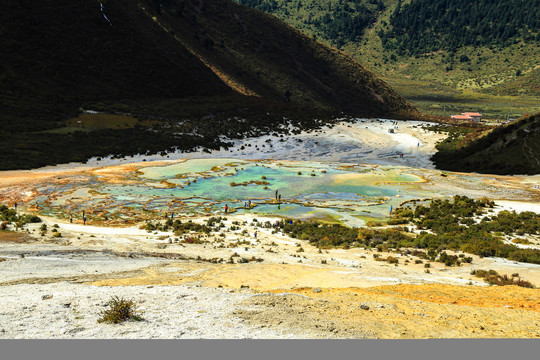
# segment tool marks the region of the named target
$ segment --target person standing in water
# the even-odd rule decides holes
[[[278,197],[278,190],[276,190],[275,193],[275,198],[277,201]]]
[[[229,212],[228,211],[228,206],[226,203],[225,208],[225,213]]]

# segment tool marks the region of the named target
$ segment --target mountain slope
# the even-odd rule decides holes
[[[374,114],[393,113],[410,109],[409,105],[387,85],[365,69],[350,57],[334,49],[329,48],[319,43],[275,18],[259,11],[237,5],[227,0],[203,1],[170,1],[160,1],[159,11],[154,14],[163,28],[173,33],[177,40],[189,49],[218,72],[226,75],[229,83],[239,87],[243,93],[334,111],[342,111],[352,113]]]
[[[78,3],[47,0],[37,3],[23,0],[19,2],[9,2],[8,10],[0,14],[1,47],[3,55],[0,70],[0,93],[7,108],[0,120],[15,128],[37,129],[51,119],[59,120],[68,113],[73,114],[82,104],[106,100],[183,98],[191,96],[218,96],[239,93],[277,100],[285,100],[329,110],[362,112],[366,115],[396,112],[407,108],[408,104],[387,86],[348,57],[314,42],[293,29],[266,15],[225,1],[145,1],[111,0],[104,3],[102,14],[99,1],[88,0]],[[177,10],[181,5],[181,15]]]
[[[472,171],[482,173],[509,174],[540,174],[540,112],[523,118],[512,123],[496,128],[467,145],[458,149],[447,149],[439,148],[439,152],[432,157],[438,168],[455,171]]]
[[[220,135],[234,137],[274,128],[286,118],[314,125],[315,120],[343,114],[366,116],[397,116],[411,113],[415,109],[386,84],[346,55],[313,40],[270,15],[223,0],[82,0],[76,3],[67,0],[17,1],[0,0],[3,10],[0,15],[0,102],[3,107],[0,113],[0,168],[33,167],[68,161],[83,161],[90,156],[125,155],[174,149],[188,150],[199,146],[215,148],[226,145]],[[82,119],[78,117],[84,110],[94,110]],[[112,113],[124,118],[113,118]]]
[[[520,74],[529,74],[540,62],[540,0],[503,0],[495,2],[488,0],[471,2],[467,0],[330,0],[323,1],[313,0],[234,0],[240,3],[267,11],[303,31],[345,51],[377,73],[389,78],[426,81],[460,90],[467,89],[488,93],[492,87],[496,87],[496,93],[503,95],[516,95],[515,88],[505,91],[504,84],[519,79],[524,86],[519,91],[520,95],[540,96],[540,88],[535,85],[533,76],[519,78]]]
[[[75,114],[83,103],[95,101],[130,99],[223,95],[233,92],[218,77],[172,38],[157,26],[154,21],[136,7],[135,3],[127,0],[108,1],[104,8],[106,15],[112,22],[112,27],[103,16],[98,1],[92,0],[75,2],[45,0],[38,3],[28,0],[9,3],[0,14],[0,46],[2,53],[0,64],[0,94],[4,110],[0,116],[1,125],[14,131],[54,127],[67,116]]]

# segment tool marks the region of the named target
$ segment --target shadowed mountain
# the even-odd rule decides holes
[[[205,1],[145,1],[115,0],[104,1],[86,0],[75,3],[65,0],[46,0],[38,2],[23,0],[17,2],[7,1],[0,16],[0,46],[3,55],[0,64],[0,95],[4,108],[0,118],[4,126],[17,131],[53,127],[69,116],[75,115],[83,104],[145,99],[182,99],[193,97],[231,96],[237,94],[258,96],[264,99],[293,103],[333,111],[345,111],[368,115],[394,113],[408,109],[409,105],[386,85],[345,55],[315,42],[275,18],[258,11],[242,7],[225,0]]]
[[[344,113],[361,116],[403,116],[415,110],[402,97],[348,56],[315,41],[270,15],[226,0],[83,0],[76,2],[66,0],[20,1],[0,0],[3,10],[0,14],[0,104],[0,168],[26,168],[69,161],[83,161],[91,156],[128,155],[174,149],[187,150],[199,146],[210,148],[225,146],[220,136],[236,137],[276,128],[275,124],[288,120],[301,121],[300,127],[316,126],[315,118],[326,119]],[[94,110],[80,119],[83,110]],[[125,118],[110,118],[114,113]]]

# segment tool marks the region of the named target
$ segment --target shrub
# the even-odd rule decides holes
[[[132,300],[113,296],[108,305],[110,308],[101,312],[100,317],[98,320],[99,323],[104,322],[117,324],[129,320],[142,321],[142,311],[137,310],[135,302]]]
[[[484,278],[484,281],[491,285],[503,286],[508,285],[514,285],[527,288],[534,288],[534,286],[528,281],[519,278],[517,273],[513,274],[511,278],[506,275],[502,275],[498,274],[495,270],[488,270],[490,271],[482,270],[474,270],[470,273],[477,277]]]

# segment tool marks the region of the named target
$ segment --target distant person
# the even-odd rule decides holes
[[[254,239],[257,239],[257,231],[255,231],[254,234]]]
[[[74,217],[70,216],[70,223],[73,223],[73,218]]]
[[[18,205],[16,201],[14,204],[14,209],[17,210],[17,207]]]
[[[419,147],[420,143],[419,144],[418,142],[417,147]]]
[[[174,212],[171,212],[171,220],[173,220],[174,216]]]
[[[390,213],[392,213],[393,207],[394,206],[390,206]]]
[[[87,224],[86,223],[86,217],[83,217],[83,225]]]
[[[275,197],[277,201],[278,198],[278,190],[275,191]]]
[[[278,201],[281,202],[281,194],[279,194],[278,197]]]
[[[248,200],[248,208],[251,208],[251,200]]]
[[[229,212],[228,211],[228,206],[226,203],[225,208],[225,213]]]

